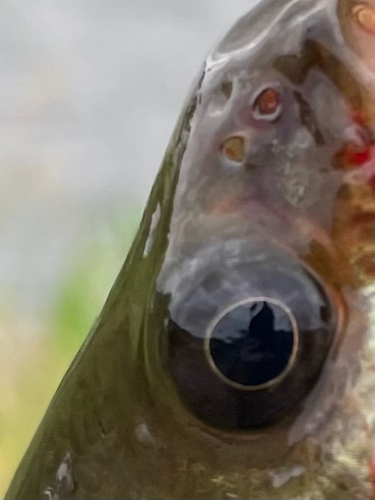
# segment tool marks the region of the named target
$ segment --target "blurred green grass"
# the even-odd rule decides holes
[[[0,387],[0,499],[4,495],[12,476],[36,429],[57,387],[99,313],[122,265],[129,249],[139,223],[141,214],[140,207],[133,206],[124,211],[121,220],[114,219],[113,224],[94,235],[89,234],[85,237],[67,271],[62,274],[55,297],[51,299],[46,313],[37,324],[28,324],[27,320],[18,318],[16,312],[0,314],[0,335],[2,342],[12,338],[23,339],[25,331],[29,329],[27,345],[21,348],[19,341],[13,344],[13,356],[3,370]]]

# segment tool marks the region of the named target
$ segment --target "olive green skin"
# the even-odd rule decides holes
[[[157,330],[164,317],[164,311],[153,314],[150,309],[150,304],[155,298],[155,284],[165,252],[179,164],[186,144],[180,139],[183,134],[189,133],[191,115],[196,104],[193,96],[178,125],[149,198],[137,235],[123,267],[113,287],[102,311],[68,371],[64,377],[13,479],[5,498],[48,498],[44,492],[50,486],[59,498],[139,498],[142,475],[146,473],[142,466],[138,471],[134,461],[137,445],[134,431],[149,403],[146,368],[147,362],[144,343],[149,330]],[[64,483],[56,486],[55,476],[59,466],[68,453],[72,458],[74,487],[72,492]],[[162,208],[151,251],[146,260],[143,255],[150,228],[152,216],[158,205]]]
[[[73,493],[64,492],[62,498],[124,498],[129,496],[129,482],[133,483],[132,472],[132,429],[136,420],[131,401],[135,398],[134,388],[140,386],[145,371],[142,358],[142,334],[149,309],[151,284],[156,278],[165,246],[166,231],[160,231],[154,245],[161,250],[152,254],[146,265],[138,265],[142,257],[153,208],[160,201],[165,208],[161,227],[167,227],[170,210],[171,200],[164,197],[165,189],[175,182],[175,172],[168,158],[150,197],[149,205],[132,249],[102,312],[90,334],[63,380],[25,456],[22,461],[5,498],[42,498],[42,493],[48,485],[53,485],[57,468],[68,451],[72,454],[77,476],[82,477]],[[111,476],[114,480],[111,488],[103,487]],[[120,488],[115,478],[122,476]],[[126,480],[126,470],[130,473],[131,479]]]

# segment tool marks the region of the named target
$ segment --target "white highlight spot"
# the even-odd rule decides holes
[[[155,442],[154,438],[152,436],[148,427],[146,423],[142,423],[136,427],[135,432],[137,439],[143,444],[154,444]]]
[[[306,471],[305,467],[299,465],[286,469],[281,470],[283,471],[270,471],[269,474],[272,484],[274,488],[279,488],[283,486],[289,482],[293,478],[299,477],[299,476],[303,475]]]
[[[149,233],[145,246],[143,256],[147,257],[152,247],[154,239],[155,233],[155,231],[158,225],[160,219],[161,213],[161,207],[159,203],[158,203],[157,207],[152,217],[150,226]]]

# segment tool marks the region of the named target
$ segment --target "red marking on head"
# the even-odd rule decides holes
[[[353,152],[349,153],[348,158],[349,163],[354,167],[356,166],[360,166],[370,161],[371,157],[371,152],[370,148],[367,148],[361,151]]]
[[[339,168],[344,169],[355,169],[360,167],[367,163],[371,160],[372,156],[372,149],[369,147],[361,148],[357,145],[352,143],[346,143],[340,151],[337,156],[340,161]]]

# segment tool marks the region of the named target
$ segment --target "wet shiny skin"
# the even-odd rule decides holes
[[[131,251],[96,324],[61,385],[12,482],[6,498],[98,499],[103,498],[259,498],[363,499],[373,496],[374,431],[373,398],[375,386],[373,323],[373,286],[375,278],[375,166],[374,155],[375,97],[372,18],[375,3],[344,0],[266,0],[236,24],[209,55],[174,134]],[[218,323],[235,306],[262,297],[265,303],[279,303],[296,319],[298,343],[293,362],[284,377],[264,378],[265,386],[252,390],[218,370],[218,358],[212,355],[210,339]],[[288,331],[288,321],[280,314],[278,331]]]

